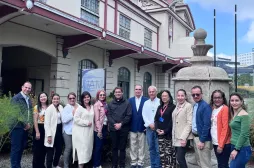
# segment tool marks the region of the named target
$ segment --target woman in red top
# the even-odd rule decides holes
[[[227,100],[226,100],[224,92],[220,90],[216,90],[212,92],[210,104],[213,110],[211,120],[211,133],[212,141],[214,148],[215,154],[217,158],[218,164],[218,168],[229,168],[229,163],[228,165],[231,150],[230,139],[231,134],[229,124],[229,112],[227,104]]]

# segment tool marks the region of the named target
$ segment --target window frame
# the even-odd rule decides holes
[[[120,13],[119,20],[119,36],[120,36],[124,38],[129,40],[130,39],[131,31],[131,19],[128,17]],[[121,33],[121,32],[125,32],[126,35],[127,32],[128,36],[127,38],[126,36],[122,34]],[[129,21],[128,28],[126,25],[127,22],[125,21]]]
[[[98,0],[81,0],[81,5],[80,18],[83,19],[88,22],[92,24],[94,24],[98,26],[99,24],[99,18],[100,20],[99,13],[99,7],[100,1]],[[92,10],[92,9],[85,5],[85,1],[89,1],[92,2],[92,1],[96,2],[95,4],[97,3],[98,5],[94,8],[98,9],[96,11]],[[95,20],[93,19],[94,22],[92,22],[86,17],[81,17],[84,15],[86,16],[89,15],[98,19]]]
[[[153,33],[150,29],[146,28],[144,30],[144,46],[150,48],[152,48],[152,37]],[[146,35],[147,32],[149,37],[147,37],[147,33]],[[149,45],[147,45],[148,42]]]
[[[93,61],[89,59],[83,59],[79,61],[78,64],[78,74],[77,89],[77,101],[80,101],[80,97],[82,93],[81,94],[82,90],[82,69],[97,69],[98,67],[98,65]],[[92,67],[93,66],[95,67]]]
[[[130,92],[131,75],[130,70],[128,68],[124,67],[120,67],[118,70],[117,81],[117,86],[118,86],[122,88],[124,93],[123,97],[127,99],[129,98]],[[126,72],[123,72],[128,74],[127,78],[123,77],[124,78],[120,78],[120,74],[121,70]],[[122,85],[127,86],[129,87],[125,89],[127,89],[127,92],[126,92],[124,87],[119,84],[124,84]]]
[[[148,97],[149,97],[148,92],[149,85],[150,87],[152,84],[152,74],[149,72],[145,72],[143,78],[143,96]],[[145,80],[148,80],[147,77],[150,78],[150,84],[147,84],[149,83]]]

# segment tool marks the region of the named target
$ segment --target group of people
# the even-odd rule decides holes
[[[191,95],[195,103],[192,106],[187,99],[187,94],[185,90],[181,89],[176,92],[176,106],[173,102],[173,98],[168,90],[161,91],[161,97],[157,98],[157,88],[151,85],[148,89],[149,98],[142,96],[143,89],[141,85],[135,85],[134,96],[128,100],[124,98],[122,88],[117,86],[114,90],[114,98],[108,105],[106,101],[106,91],[100,90],[97,92],[95,104],[90,103],[92,98],[89,92],[83,92],[80,98],[80,104],[78,104],[76,94],[72,92],[67,95],[68,103],[64,108],[60,103],[60,97],[57,93],[52,95],[52,102],[50,105],[48,96],[45,92],[39,93],[37,105],[33,109],[33,168],[45,167],[45,158],[47,168],[58,167],[59,160],[62,153],[63,145],[65,146],[63,155],[64,167],[68,168],[71,161],[78,161],[79,167],[81,168],[92,159],[93,167],[101,167],[101,160],[103,147],[107,133],[109,133],[112,143],[112,168],[125,168],[126,148],[129,135],[130,145],[131,168],[143,168],[144,164],[146,140],[149,147],[150,159],[151,168],[176,168],[177,164],[182,168],[187,168],[185,156],[188,146],[193,144],[197,161],[200,167],[205,168],[211,168],[211,150],[213,147],[217,159],[219,168],[229,168],[229,159],[231,157],[230,168],[244,168],[251,155],[251,149],[249,139],[249,132],[250,118],[245,108],[243,98],[237,93],[230,94],[228,106],[225,95],[221,90],[215,90],[211,96],[210,104],[206,103],[202,98],[202,88],[199,86],[194,86],[191,90]],[[14,127],[11,134],[11,162],[12,168],[20,168],[20,162],[27,138],[28,132],[32,124],[29,119],[32,114],[31,100],[28,95],[31,91],[32,86],[30,82],[25,82],[20,93],[13,97],[12,102],[20,106],[21,114],[27,117],[27,121],[17,123]]]

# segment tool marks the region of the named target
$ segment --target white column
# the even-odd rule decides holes
[[[66,102],[66,98],[68,94],[70,91],[69,85],[70,79],[70,67],[71,61],[70,54],[67,55],[65,59],[63,56],[63,51],[62,53],[63,47],[63,40],[61,37],[57,37],[56,39],[57,45],[56,51],[57,53],[55,58],[53,57],[52,56],[51,63],[50,82],[50,92],[58,93],[60,95],[61,99],[62,100]],[[77,92],[73,90],[71,90],[74,92]]]

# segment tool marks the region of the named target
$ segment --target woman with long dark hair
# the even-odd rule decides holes
[[[94,105],[94,125],[95,123],[94,130],[94,140],[93,159],[93,167],[101,167],[101,158],[103,146],[106,137],[107,131],[107,116],[106,118],[107,111],[106,92],[103,90],[99,90],[96,95],[96,99],[97,99],[96,103]]]
[[[48,96],[45,92],[41,92],[38,96],[37,103],[33,110],[33,120],[34,124],[33,135],[33,168],[45,168],[45,164],[46,148],[44,145],[45,132],[44,128],[44,124],[45,112],[48,106]]]
[[[161,96],[160,105],[157,110],[155,117],[155,129],[158,135],[159,148],[161,164],[162,168],[175,168],[176,166],[176,157],[175,150],[172,143],[172,126],[173,128],[172,119],[172,114],[175,108],[175,106],[173,103],[173,99],[170,92],[168,90],[164,90]]]
[[[242,96],[238,93],[232,93],[230,96],[229,105],[230,117],[231,121],[230,122],[230,126],[232,134],[231,139],[231,151],[230,158],[231,156],[230,168],[244,168],[250,158],[252,153],[251,150],[249,137],[250,133],[250,118],[246,110]]]
[[[210,103],[212,110],[213,108],[211,119],[211,129],[210,131],[215,154],[217,159],[218,164],[218,168],[228,168],[229,166],[228,164],[231,150],[230,139],[231,134],[229,126],[229,112],[225,95],[225,93],[220,90],[216,90],[212,92]]]
[[[45,122],[44,126],[45,130],[45,139],[44,144],[47,148],[47,156],[46,158],[47,168],[52,168],[52,163],[54,167],[58,167],[59,162],[61,154],[62,154],[63,141],[62,136],[62,129],[61,112],[63,109],[62,105],[60,105],[60,96],[56,93],[52,95],[52,103],[47,109],[45,113]]]
[[[192,130],[192,122],[193,108],[191,104],[187,101],[187,95],[185,90],[180,88],[177,92],[176,101],[177,99],[177,104],[172,116],[173,123],[172,138],[173,142],[173,146],[175,146],[176,152],[176,157],[178,162],[180,166],[180,168],[187,168],[187,165],[185,157],[187,145],[187,144],[191,143],[188,140],[193,139]]]
[[[73,152],[73,156],[74,160],[72,161],[78,160],[79,168],[83,168],[85,163],[89,162],[92,156],[93,145],[94,133],[94,110],[92,105],[91,104],[91,96],[89,92],[86,91],[82,93],[80,101],[81,101],[81,106],[78,107],[75,113],[74,118],[74,122],[72,132]]]

